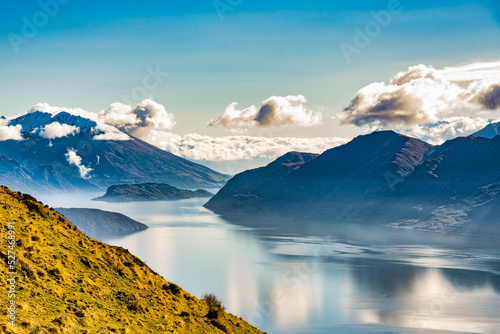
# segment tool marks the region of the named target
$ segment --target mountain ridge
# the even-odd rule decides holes
[[[480,222],[481,211],[493,212],[498,209],[495,184],[500,182],[498,167],[500,163],[500,135],[492,139],[476,137],[460,137],[436,146],[390,131],[384,131],[356,137],[350,143],[329,150],[289,172],[276,175],[269,181],[269,177],[275,169],[267,166],[249,173],[245,172],[235,176],[212,198],[204,205],[210,210],[228,217],[246,217],[259,216],[288,217],[294,219],[307,219],[335,223],[373,223],[398,227],[448,231],[452,230],[474,232],[484,230],[495,230],[495,222]]]

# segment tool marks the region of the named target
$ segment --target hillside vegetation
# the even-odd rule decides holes
[[[220,309],[214,314],[207,303],[188,293],[176,285],[168,282],[123,248],[110,246],[87,237],[63,216],[27,195],[12,192],[7,187],[0,187],[1,256],[3,264],[0,276],[5,291],[1,294],[0,329],[1,333],[154,333],[263,333],[242,319],[227,313]],[[8,228],[9,222],[14,222],[16,237],[15,253],[17,257],[16,327],[7,324],[7,306],[10,301],[7,295],[7,276]]]

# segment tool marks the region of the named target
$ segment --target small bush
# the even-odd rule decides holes
[[[204,294],[202,298],[206,303],[209,308],[209,311],[207,315],[208,318],[214,319],[218,318],[219,314],[223,311],[226,309],[222,306],[222,305],[221,301],[213,294]]]

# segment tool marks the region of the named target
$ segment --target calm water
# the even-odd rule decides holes
[[[243,317],[260,328],[271,333],[478,333],[500,334],[500,246],[498,240],[400,231],[382,228],[371,230],[364,227],[351,227],[344,229],[316,230],[309,236],[280,229],[258,229],[234,225],[203,208],[204,199],[169,202],[123,203],[90,202],[90,199],[103,194],[38,195],[43,202],[55,207],[89,207],[120,212],[148,225],[151,229],[128,236],[112,238],[106,237],[102,241],[127,248],[168,280],[176,283],[197,296],[210,292],[215,293],[223,302],[229,312]]]

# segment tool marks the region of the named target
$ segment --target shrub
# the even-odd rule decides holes
[[[221,301],[213,294],[204,294],[202,298],[206,303],[209,308],[209,311],[207,315],[208,318],[214,319],[218,318],[219,314],[225,309],[222,305]]]

